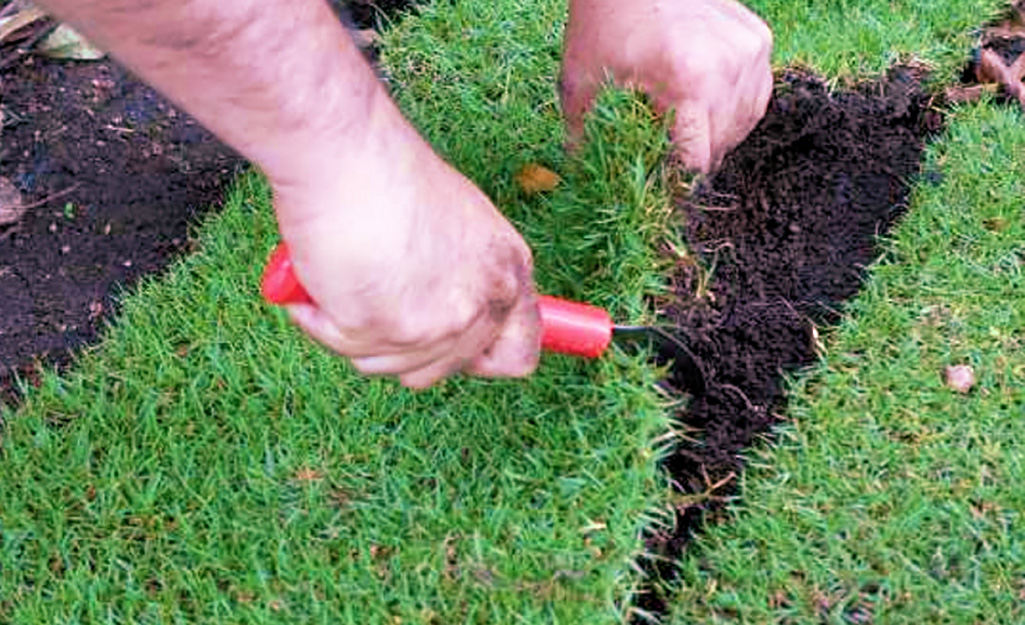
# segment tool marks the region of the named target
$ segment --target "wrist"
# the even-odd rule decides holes
[[[420,205],[418,199],[424,192],[423,185],[440,184],[446,177],[448,166],[403,116],[382,85],[374,95],[355,107],[348,103],[337,109],[323,107],[323,117],[336,122],[324,125],[321,134],[309,136],[299,148],[297,157],[279,160],[273,169],[264,169],[273,190],[279,225],[286,235],[297,227],[302,230],[316,229],[316,224],[345,213],[351,221],[351,234],[363,231],[368,224],[391,224],[391,235],[397,234],[414,221],[410,211]],[[381,240],[381,236],[368,236],[366,241]]]
[[[385,148],[389,138],[408,125],[384,87],[367,65],[360,59],[349,71],[336,73],[335,78],[323,86],[315,96],[317,101],[294,105],[296,110],[302,111],[299,118],[283,122],[270,137],[254,137],[259,154],[254,160],[275,188],[303,188],[318,182],[344,177],[347,170],[372,159]]]

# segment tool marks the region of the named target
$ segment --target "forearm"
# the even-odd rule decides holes
[[[338,152],[341,145],[357,153],[376,125],[394,125],[399,115],[384,89],[324,0],[40,0],[51,12],[75,26],[145,80],[164,93],[281,184],[300,183],[319,168],[331,167],[324,155]]]

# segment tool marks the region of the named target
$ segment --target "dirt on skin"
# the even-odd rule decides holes
[[[821,82],[803,75],[788,75],[779,83],[765,119],[714,175],[679,207],[686,214],[688,240],[702,261],[681,266],[677,276],[677,302],[665,305],[665,313],[686,338],[703,375],[699,385],[692,371],[682,371],[669,382],[692,397],[678,415],[691,440],[680,442],[663,466],[692,504],[678,506],[673,531],[651,530],[647,540],[648,551],[675,561],[697,529],[722,515],[729,498],[739,495],[738,477],[744,466],[741,454],[780,421],[785,399],[782,376],[812,364],[816,358],[815,327],[836,322],[844,302],[858,292],[866,269],[877,257],[876,241],[905,210],[910,182],[919,171],[924,136],[939,129],[942,119],[930,106],[913,71],[897,69],[886,82],[869,84],[854,92],[830,93]],[[648,612],[663,613],[666,599],[650,586],[635,604]],[[647,563],[650,573],[663,580],[673,578],[672,564]]]
[[[18,222],[0,226],[0,383],[8,399],[13,372],[31,377],[38,362],[63,363],[74,349],[93,340],[113,311],[116,292],[144,275],[158,271],[188,246],[188,229],[200,213],[221,201],[225,188],[244,162],[190,118],[112,62],[51,62],[28,55],[0,73],[0,109],[4,115],[0,141],[0,176],[15,184],[29,208]]]

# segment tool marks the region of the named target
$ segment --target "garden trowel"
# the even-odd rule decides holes
[[[660,358],[672,361],[677,369],[687,374],[687,378],[703,387],[704,383],[702,372],[686,342],[671,329],[657,326],[631,326],[615,324],[607,311],[600,307],[541,294],[537,299],[542,332],[542,349],[548,352],[588,358],[597,358],[607,351],[613,339],[653,346]],[[261,285],[262,294],[269,303],[280,305],[314,302],[294,273],[287,246],[282,242],[272,253],[264,272]]]

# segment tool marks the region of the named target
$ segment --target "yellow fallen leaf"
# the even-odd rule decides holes
[[[87,60],[97,60],[105,57],[106,53],[94,46],[79,33],[65,24],[61,24],[45,39],[38,46],[38,50],[47,57],[58,59]]]
[[[552,191],[559,185],[562,179],[558,174],[542,166],[535,163],[529,163],[522,168],[515,176],[516,181],[524,192],[528,194],[534,194]]]

